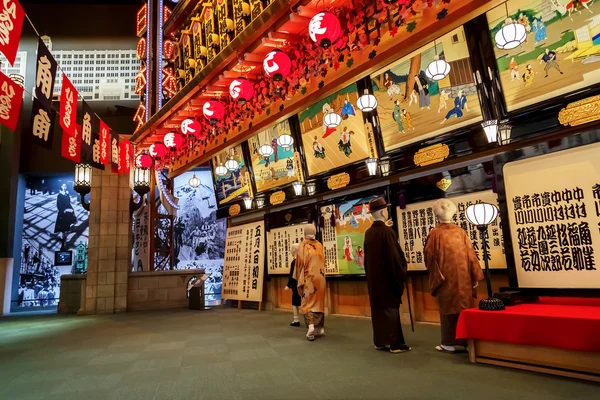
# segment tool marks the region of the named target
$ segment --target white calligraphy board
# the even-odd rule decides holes
[[[304,227],[308,224],[297,224],[299,225],[288,226],[280,228],[272,229],[267,233],[267,255],[268,273],[272,275],[279,274],[289,274],[290,270],[290,264],[293,259],[291,252],[292,244],[301,242],[304,237]]]
[[[333,205],[321,207],[321,216],[324,221],[324,226],[322,229],[322,244],[324,249],[324,253],[326,266],[326,275],[334,275],[339,274],[336,227],[335,223],[331,224],[332,215],[335,215],[335,206]]]
[[[399,240],[408,262],[408,270],[426,270],[423,251],[428,233],[439,223],[433,213],[433,204],[438,200],[409,204],[403,209],[397,206],[398,228]],[[465,213],[467,207],[472,204],[483,202],[498,205],[496,194],[489,190],[446,198],[453,201],[457,208],[454,222],[463,228],[471,240],[475,249],[482,268],[484,268],[483,245],[478,231],[475,226],[471,225],[466,218]],[[504,245],[499,216],[488,228],[489,262],[489,267],[499,269],[506,268],[506,259],[504,253]]]
[[[261,302],[263,289],[265,235],[264,222],[261,221],[229,228],[227,231],[223,272],[222,299],[237,300]]]
[[[600,144],[594,144],[544,155],[505,164],[503,169],[512,244],[519,287],[534,288],[600,288],[600,267],[595,263],[600,255],[600,158]]]

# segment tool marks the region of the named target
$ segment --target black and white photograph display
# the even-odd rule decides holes
[[[66,274],[86,273],[87,268],[88,220],[89,213],[81,206],[78,195],[73,189],[73,178],[69,176],[54,176],[50,177],[28,177],[26,181],[25,204],[22,235],[20,273],[18,284],[18,307],[51,307],[57,305],[60,293],[60,276]],[[70,253],[71,263],[65,263]]]
[[[503,170],[512,243],[519,287],[556,288],[600,288],[600,274],[596,262],[600,240],[600,159],[598,155],[600,143],[588,145],[504,164]]]
[[[209,168],[205,168],[187,172],[174,179],[174,194],[179,200],[179,208],[174,223],[174,235],[175,269],[204,269],[209,276],[205,284],[206,296],[206,301],[217,301],[221,300],[223,263],[225,248],[226,219],[217,220],[216,214],[217,208],[211,172]],[[197,187],[190,186],[190,180],[195,175],[200,183]]]
[[[426,270],[423,252],[428,234],[439,222],[433,212],[433,205],[436,200],[408,204],[403,208],[397,207],[399,241],[406,256],[409,270]],[[471,241],[481,265],[484,266],[483,251],[483,244],[479,233],[476,227],[468,222],[465,213],[468,206],[483,202],[498,205],[497,195],[490,190],[448,197],[457,207],[457,212],[452,220],[468,233],[467,234]],[[506,268],[506,263],[500,217],[488,226],[488,255],[489,267],[495,269]]]

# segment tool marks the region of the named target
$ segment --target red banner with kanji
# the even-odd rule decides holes
[[[100,119],[100,128],[99,132],[100,140],[100,162],[104,165],[108,165],[110,157],[109,158],[110,148],[110,128]]]
[[[81,133],[82,129],[81,125],[77,124],[73,124],[73,133],[70,133],[63,129],[62,143],[61,150],[61,155],[65,158],[70,160],[76,163],[79,163],[81,158]]]
[[[78,93],[66,75],[63,75],[62,84],[62,88],[60,100],[60,112],[59,116],[60,120],[60,124],[64,131],[68,132],[71,135],[75,129],[76,119]]]
[[[119,145],[120,150],[119,153],[119,174],[130,174],[130,168],[132,157],[132,148],[131,144],[129,140],[122,140]]]
[[[23,88],[16,83],[4,74],[0,72],[0,123],[4,125],[11,130],[15,130],[17,126],[23,101]]]
[[[24,10],[18,0],[3,0],[0,4],[0,52],[2,52],[12,66],[15,62],[22,30],[25,14]]]

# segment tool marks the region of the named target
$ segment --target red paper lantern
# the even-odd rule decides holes
[[[166,155],[167,151],[168,151],[166,147],[163,143],[158,142],[156,143],[151,145],[149,149],[149,152],[152,157],[156,159],[160,159]]]
[[[202,129],[200,122],[192,118],[188,118],[181,123],[180,128],[183,135],[187,135],[191,136],[195,138],[200,138]]]
[[[281,81],[284,77],[289,75],[291,68],[291,62],[287,54],[279,50],[274,50],[266,55],[263,62],[263,66],[265,73],[275,81]]]
[[[143,152],[137,156],[136,161],[136,167],[141,168],[149,168],[152,166],[153,160],[151,156],[145,152]]]
[[[229,88],[230,96],[240,104],[244,104],[250,100],[254,97],[254,91],[253,84],[249,80],[240,77],[232,81]]]
[[[317,14],[310,20],[309,27],[309,35],[314,42],[319,44],[322,48],[327,48],[339,38],[341,33],[341,28],[339,20],[334,14],[327,12],[322,12]]]
[[[224,117],[225,112],[224,107],[219,101],[215,100],[210,100],[205,103],[203,107],[203,112],[204,116],[208,119],[210,123],[214,125]]]
[[[174,151],[175,151],[183,146],[184,140],[183,136],[178,133],[172,132],[170,132],[165,135],[163,140],[164,144],[169,150]]]

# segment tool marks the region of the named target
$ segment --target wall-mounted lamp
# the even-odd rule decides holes
[[[74,190],[80,194],[80,202],[83,208],[88,211],[90,210],[90,203],[85,201],[85,197],[91,190],[91,165],[84,163],[76,164],[75,169]]]

